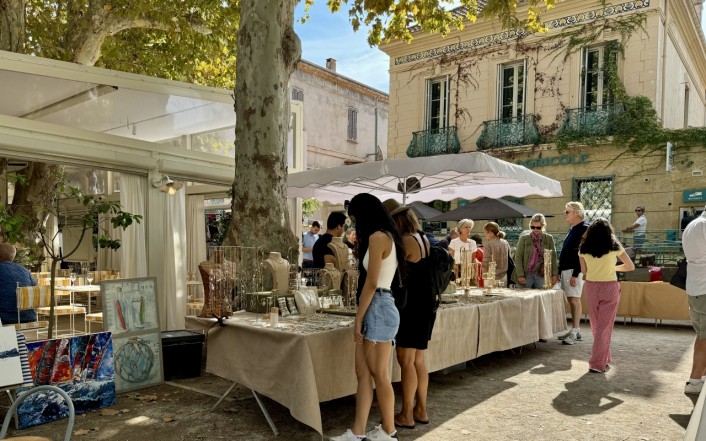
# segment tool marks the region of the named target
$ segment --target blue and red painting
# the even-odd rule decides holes
[[[44,341],[31,342],[27,343],[29,362],[35,386],[44,385],[53,385],[62,389],[72,398],[76,415],[115,404],[115,394],[114,367],[111,336],[110,332],[99,333]],[[68,408],[61,397],[51,392],[33,394],[18,407],[18,428],[22,429],[68,417]],[[17,391],[29,390],[25,388]]]

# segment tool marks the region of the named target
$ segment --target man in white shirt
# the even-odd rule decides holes
[[[639,206],[634,210],[637,217],[634,224],[624,230],[625,232],[629,231],[633,231],[633,239],[634,247],[638,250],[640,250],[645,240],[647,227],[647,220],[644,214],[645,210],[644,206]]]
[[[700,216],[689,223],[684,230],[682,237],[682,244],[687,262],[687,268],[686,291],[688,295],[689,309],[693,327],[696,333],[693,356],[692,369],[690,378],[685,387],[685,394],[699,394],[706,379],[706,210]]]

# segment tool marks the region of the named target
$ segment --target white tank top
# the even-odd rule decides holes
[[[379,277],[377,283],[377,287],[389,290],[394,276],[397,270],[397,260],[395,243],[392,241],[391,251],[389,256],[382,259]],[[367,250],[363,260],[363,266],[367,272],[369,259],[368,252]]]

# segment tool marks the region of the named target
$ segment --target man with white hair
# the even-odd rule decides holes
[[[28,270],[22,266],[13,262],[16,254],[16,248],[11,244],[4,242],[0,244],[0,318],[3,324],[12,324],[17,323],[18,317],[18,313],[16,297],[16,288],[19,286],[36,286],[37,282]],[[36,321],[36,312],[33,310],[25,310],[20,312],[20,322],[29,322]]]
[[[693,354],[692,369],[689,380],[685,385],[685,394],[699,394],[703,387],[706,376],[706,209],[700,216],[690,222],[684,230],[682,237],[682,244],[687,263],[686,291],[688,295],[689,310],[692,321],[692,325],[696,333]]]
[[[573,201],[566,204],[564,214],[566,222],[570,225],[570,229],[564,241],[559,258],[559,270],[561,286],[569,303],[572,317],[572,327],[569,332],[558,337],[565,345],[572,345],[581,340],[580,326],[581,312],[582,314],[581,300],[583,281],[578,253],[579,246],[584,233],[588,227],[588,223],[584,221],[585,211],[582,203]]]

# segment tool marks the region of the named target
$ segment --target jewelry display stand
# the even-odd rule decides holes
[[[268,258],[263,262],[264,276],[263,285],[266,290],[272,290],[278,293],[286,293],[289,288],[289,262],[283,258],[279,252],[270,252]]]
[[[342,237],[333,237],[331,242],[327,244],[328,248],[334,252],[335,261],[334,266],[338,271],[342,272],[346,270],[348,266],[348,258],[349,250],[348,246],[344,243]]]
[[[544,289],[551,289],[553,285],[551,281],[551,272],[552,264],[551,266],[552,249],[543,249],[544,257]]]
[[[342,291],[343,297],[343,303],[344,307],[349,307],[356,306],[356,297],[358,285],[358,260],[351,254],[349,254],[348,259],[347,268],[343,275]]]
[[[324,268],[322,271],[322,287],[327,290],[341,290],[341,272],[337,269],[335,267],[333,263],[326,263]]]
[[[475,258],[475,252],[463,248],[460,250],[461,262],[460,266],[461,270],[461,277],[457,281],[460,288],[463,288],[466,295],[470,293],[471,286],[478,285],[478,278],[479,270],[481,267],[481,263],[477,262]]]
[[[223,246],[225,247],[208,247],[209,260],[199,263],[199,271],[202,279],[204,290],[204,306],[199,316],[208,318],[217,317],[229,317],[233,311],[245,309],[247,304],[245,293],[262,291],[262,267],[259,262],[263,260],[263,253],[261,249],[250,247],[245,247]]]

